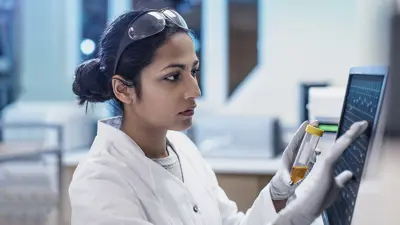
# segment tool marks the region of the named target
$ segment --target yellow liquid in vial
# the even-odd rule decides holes
[[[304,178],[307,172],[308,168],[307,166],[293,166],[291,173],[291,181],[295,184],[297,183]]]

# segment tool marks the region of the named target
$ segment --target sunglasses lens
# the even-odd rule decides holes
[[[150,36],[154,35],[160,32],[164,29],[165,25],[165,19],[157,12],[150,12],[141,16],[136,20],[131,25],[128,30],[128,34],[131,40],[135,41],[146,38]]]
[[[173,10],[167,9],[168,10],[164,10],[163,13],[168,19],[180,27],[186,29],[188,29],[188,26],[183,17],[177,12]]]

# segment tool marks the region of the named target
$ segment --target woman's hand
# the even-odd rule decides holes
[[[305,130],[308,124],[308,121],[304,121],[301,125],[296,132],[293,138],[289,144],[283,152],[281,165],[279,169],[270,182],[270,188],[271,198],[274,202],[275,207],[277,212],[281,210],[281,209],[285,207],[287,199],[293,195],[296,189],[301,182],[296,183],[298,184],[291,185],[290,171],[297,155],[300,146],[302,141],[305,134]],[[316,126],[319,124],[316,121],[311,123],[311,125]]]
[[[338,139],[330,150],[322,152],[310,173],[302,182],[302,190],[304,186],[304,192],[289,204],[280,212],[278,217],[273,224],[278,225],[309,225],[328,207],[332,204],[337,197],[340,191],[348,182],[352,177],[352,173],[349,171],[345,171],[335,177],[333,173],[336,162],[346,149],[367,129],[368,125],[369,124],[365,121],[354,123],[347,132]]]

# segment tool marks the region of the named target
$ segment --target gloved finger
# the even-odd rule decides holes
[[[333,146],[331,150],[332,151],[327,152],[327,155],[326,160],[332,165],[355,140],[356,139],[366,130],[368,126],[368,122],[364,121],[360,121],[353,124],[348,131],[347,131],[340,137],[338,139]]]
[[[314,152],[313,153],[311,160],[311,161],[308,166],[308,169],[311,171],[314,166],[317,162],[318,161],[318,157],[321,153],[320,149],[316,148]]]
[[[316,163],[318,159],[319,156],[321,155],[322,151],[321,149],[317,147],[314,152],[313,155],[314,153],[313,160],[314,158],[314,163]]]
[[[303,138],[305,134],[305,130],[306,126],[310,123],[308,121],[304,121],[300,126],[286,148],[283,154],[283,159],[282,159],[284,166],[285,166],[289,169],[293,163],[297,154],[298,148],[299,148]]]
[[[296,192],[294,192],[288,199],[286,204],[288,205],[289,204],[297,198]]]
[[[313,121],[309,124],[315,127],[318,127],[319,123],[320,122],[316,120],[314,121]]]
[[[321,149],[320,149],[317,147],[314,151],[312,156],[312,160],[311,161],[315,164],[317,162],[319,154],[320,156],[321,154]]]
[[[335,183],[340,189],[344,187],[352,178],[353,177],[353,173],[351,171],[345,170],[347,171],[344,171],[335,177]]]
[[[305,129],[309,123],[308,121],[304,121],[300,126],[295,133],[294,137],[292,139],[286,148],[292,150],[298,148],[300,146],[302,139],[303,138],[305,133]]]
[[[334,203],[335,200],[336,202],[338,195],[339,197],[340,192],[345,185],[350,181],[353,176],[353,173],[347,170],[341,173],[334,178],[334,181],[329,191],[328,192],[327,196],[322,205],[321,212],[327,208]]]

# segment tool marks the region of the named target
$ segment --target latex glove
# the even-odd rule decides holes
[[[272,200],[285,200],[290,198],[294,193],[296,189],[301,182],[296,183],[298,184],[291,185],[290,171],[291,171],[294,162],[298,152],[300,146],[305,134],[305,130],[308,124],[308,121],[304,121],[301,125],[296,132],[294,136],[282,154],[281,165],[277,172],[271,180],[270,183],[270,192]],[[319,122],[315,121],[310,124],[317,127]]]
[[[349,171],[345,171],[334,178],[333,172],[336,162],[345,150],[365,131],[368,126],[367,121],[361,121],[353,124],[347,132],[338,139],[330,150],[331,151],[323,151],[309,174],[303,181],[301,185],[305,185],[304,191],[301,195],[280,211],[276,220],[271,224],[278,225],[309,225],[328,207],[332,204],[337,197],[340,191],[352,178],[352,173]]]

